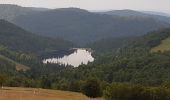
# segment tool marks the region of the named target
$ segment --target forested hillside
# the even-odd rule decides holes
[[[159,16],[155,17],[134,11],[124,11],[108,12],[115,14],[111,15],[107,13],[104,14],[91,12],[76,8],[49,9],[41,8],[25,8],[17,6],[7,5],[0,5],[0,17],[3,20],[0,20],[0,86],[19,87],[27,87],[51,89],[64,90],[68,91],[81,92],[91,98],[102,97],[108,100],[170,100],[170,53],[169,49],[163,50],[165,48],[169,45],[170,31],[169,24],[166,18]],[[47,62],[45,65],[42,61],[45,57],[56,57],[55,54],[63,55],[75,51],[69,49],[74,47],[83,47],[92,49],[92,54],[95,58],[94,62],[90,62],[86,65],[83,64],[78,67],[74,67],[69,65],[55,64]],[[74,43],[79,45],[80,46],[75,46]],[[18,27],[14,24],[20,25]],[[9,11],[14,11],[14,13]]]
[[[72,43],[59,38],[50,38],[37,35],[36,35],[24,30],[21,28],[15,25],[4,20],[0,20],[0,44],[9,48],[9,49],[18,51],[23,52],[37,54],[35,55],[41,54],[45,54],[47,52],[53,52],[59,50],[68,49],[72,47],[73,45]]]
[[[111,38],[106,38],[98,40],[94,42],[87,44],[86,47],[91,48],[96,52],[94,53],[100,53],[98,54],[111,52],[113,51],[124,47],[128,45],[128,43],[132,42],[135,38],[139,38],[137,36],[135,37],[130,36],[132,37],[123,37],[113,38],[109,37]]]
[[[161,52],[170,51],[170,37],[169,37],[166,39],[161,41],[161,44],[151,49],[151,52],[159,52],[157,51]]]
[[[97,12],[99,13],[115,16],[130,17],[149,17],[154,18],[158,20],[170,23],[170,18],[167,13],[167,16],[166,14],[157,12],[157,13],[155,12],[151,12],[147,11],[149,12],[145,11],[147,12],[143,11],[144,12],[140,11],[126,10],[111,10],[113,11],[101,12]]]
[[[78,44],[83,44],[91,42],[93,42],[96,40],[105,38],[110,37],[131,36],[135,36],[139,35],[144,34],[150,31],[168,26],[169,26],[169,24],[165,22],[155,19],[151,17],[140,17],[142,16],[136,17],[127,17],[113,16],[104,14],[100,14],[89,12],[88,11],[76,8],[62,8],[64,9],[59,9],[51,10],[39,13],[27,15],[25,16],[19,16],[15,21],[16,24],[32,32],[47,36],[56,37],[62,37],[68,40],[70,40],[76,43],[79,41]]]
[[[0,4],[0,19],[4,19],[10,21],[12,21],[19,16],[24,15],[29,15],[30,14],[40,12],[38,10],[29,8],[27,7],[21,7],[16,5],[4,4]]]
[[[7,4],[0,4],[0,19],[4,19],[12,22],[14,19],[22,15],[27,15],[37,13],[44,11],[50,10],[46,8],[41,8],[27,7],[22,7],[17,5]]]
[[[150,31],[157,29],[162,28],[169,26],[170,18],[168,17],[143,13],[137,11],[125,10],[105,12],[96,13],[81,9],[77,8],[70,8],[54,9],[38,8],[22,7],[15,5],[9,5],[4,4],[0,5],[0,19],[4,19],[9,21],[20,26],[21,27],[33,33],[35,33],[41,35],[48,36],[56,38],[60,37],[71,41],[80,45],[96,41],[104,38],[113,37],[113,38],[117,37],[126,36],[124,37],[131,36],[137,36],[145,34]]]
[[[91,63],[87,65],[82,65],[77,68],[74,68],[70,66],[65,67],[61,65],[53,64],[49,64],[44,65],[41,63],[31,63],[33,67],[29,71],[23,72],[14,72],[17,77],[11,76],[6,77],[6,81],[2,83],[8,86],[26,86],[47,88],[56,89],[67,90],[71,91],[82,92],[88,96],[92,97],[96,97],[104,95],[107,100],[112,100],[112,98],[117,98],[116,95],[119,95],[120,98],[129,98],[129,100],[133,100],[132,98],[134,97],[133,93],[139,94],[137,98],[146,98],[145,100],[153,100],[151,93],[154,91],[155,98],[160,98],[169,97],[168,93],[170,84],[170,79],[169,81],[170,76],[169,72],[170,66],[169,60],[170,60],[170,52],[156,52],[152,53],[150,50],[154,47],[159,45],[162,41],[170,36],[170,28],[160,30],[151,32],[146,35],[132,39],[124,46],[109,52],[105,54],[95,56],[97,57],[94,63]],[[92,91],[94,90],[87,90],[92,88],[87,88],[93,86],[96,90],[92,94],[88,91]],[[123,97],[125,92],[129,91],[127,95],[129,97]],[[162,95],[158,94],[163,91]],[[138,89],[140,91],[133,91]],[[24,63],[28,65],[30,63]],[[6,73],[10,73],[7,70]],[[10,84],[14,82],[16,84]],[[143,94],[144,91],[147,94]],[[165,100],[170,100],[168,99],[162,99]],[[114,94],[116,92],[119,94]],[[108,45],[112,45],[111,43]]]
[[[104,89],[104,94],[107,100],[120,100],[118,99],[124,100],[123,98],[130,100],[139,100],[143,100],[145,97],[145,100],[151,100],[154,98],[157,100],[169,100],[169,87],[170,79],[169,81],[170,75],[169,73],[170,69],[169,63],[170,57],[170,52],[157,52],[153,53],[149,51],[154,47],[160,44],[162,40],[167,39],[170,35],[170,28],[156,31],[148,33],[148,34],[141,37],[135,38],[132,42],[132,40],[125,46],[116,50],[111,53],[102,55],[97,58],[94,63],[87,65],[83,65],[75,69],[70,69],[64,70],[57,74],[56,75],[51,73],[48,77],[53,77],[58,76],[57,80],[55,77],[52,83],[52,88],[63,89],[75,91],[85,91],[81,89],[86,83],[85,87],[95,86],[91,84],[99,84],[100,84],[103,91]],[[86,95],[91,96],[89,93],[90,89],[85,92]],[[99,95],[100,95],[100,92],[94,92]],[[98,81],[96,83],[95,78]],[[156,97],[152,97],[153,94]],[[91,80],[93,77],[95,79]],[[112,45],[110,41],[110,45]]]

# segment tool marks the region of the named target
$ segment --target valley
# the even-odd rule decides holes
[[[62,38],[80,46],[86,45],[87,43],[91,43],[104,38],[108,38],[113,37],[115,38],[131,36],[140,36],[147,33],[147,32],[162,28],[164,28],[170,26],[170,18],[165,16],[156,15],[152,14],[148,14],[143,12],[130,10],[119,10],[107,12],[93,12],[86,10],[83,9],[70,7],[70,8],[51,9],[47,9],[23,7],[15,5],[0,5],[0,14],[1,12],[0,18],[8,21],[32,33],[49,37],[58,38]]]
[[[154,14],[147,12],[127,9],[121,10],[102,11],[96,12],[84,9],[71,7],[69,8],[59,8],[55,9],[47,8],[24,7],[10,4],[0,4],[0,86],[2,87],[0,90],[0,100],[170,100],[170,21],[170,17],[165,14]]]

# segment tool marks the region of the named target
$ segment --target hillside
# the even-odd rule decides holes
[[[169,16],[164,14],[165,13],[160,14],[162,13],[146,12],[138,11],[130,10],[126,9],[128,10],[115,10],[104,12],[97,12],[100,13],[114,16],[129,17],[148,17],[156,19],[160,21],[166,22],[170,23],[170,17]]]
[[[160,50],[160,51],[164,51],[165,49],[165,51],[169,49],[168,47],[169,45],[169,38],[168,38],[170,35],[170,28],[164,28],[166,29],[162,29],[154,31],[148,32],[146,35],[133,37],[132,36],[130,37],[111,38],[107,38],[96,41],[93,43],[88,44],[87,47],[89,47],[96,51],[96,52],[101,53],[106,53],[116,50],[116,51],[122,48],[136,48],[141,47],[149,49],[151,49],[151,51],[156,52]]]
[[[65,84],[69,85],[69,80],[74,80],[72,79],[78,80],[74,82],[78,82],[81,80],[85,80],[89,78],[89,76],[93,76],[98,79],[102,81],[101,84],[104,84],[103,81],[110,83],[118,82],[122,83],[143,84],[141,85],[152,86],[159,86],[163,84],[165,83],[163,82],[169,81],[170,75],[168,72],[170,71],[170,65],[169,61],[170,57],[170,53],[169,52],[159,53],[161,52],[151,53],[150,50],[154,47],[160,45],[161,41],[165,39],[170,36],[170,28],[166,28],[168,29],[164,29],[151,32],[143,36],[134,38],[134,39],[121,48],[117,48],[116,52],[114,51],[110,52],[106,52],[106,53],[101,55],[97,55],[97,57],[94,63],[86,65],[83,65],[75,69],[70,69],[64,70],[61,73],[57,74],[58,77],[66,79]],[[110,40],[108,41],[109,45],[114,45],[114,40],[113,43]],[[74,77],[74,76],[78,76],[79,77]],[[52,73],[49,74],[53,75]],[[69,76],[68,74],[69,71]]]
[[[151,51],[152,52],[156,52],[161,51],[162,52],[166,51],[170,51],[170,38],[168,38],[166,39],[161,41],[161,44],[157,46],[152,48]]]
[[[103,12],[97,12],[99,13],[111,15],[124,16],[147,16],[149,15],[138,11],[135,11],[126,9],[124,10],[114,10]]]
[[[95,59],[94,63],[90,63],[87,65],[82,65],[76,68],[70,67],[63,67],[62,65],[52,64],[42,65],[34,67],[30,70],[23,73],[15,73],[15,74],[5,78],[6,81],[3,82],[5,86],[30,87],[46,88],[51,89],[55,89],[69,91],[82,92],[83,87],[89,85],[88,90],[92,86],[96,88],[95,86],[99,86],[104,94],[103,95],[109,100],[113,100],[112,98],[118,94],[123,98],[125,94],[133,98],[129,100],[133,100],[134,94],[140,94],[141,97],[150,98],[146,100],[150,100],[151,96],[153,100],[153,95],[149,95],[152,93],[158,98],[170,97],[169,96],[169,91],[170,73],[169,75],[170,67],[170,52],[163,52],[165,53],[157,52],[153,52],[155,53],[150,52],[151,48],[160,45],[162,40],[164,40],[170,36],[170,28],[166,28],[168,29],[163,29],[155,31],[150,32],[147,34],[140,37],[136,37],[131,40],[124,46],[117,49],[117,52],[111,51],[112,52],[107,52],[101,55],[97,55],[96,59]],[[62,99],[64,93],[64,99],[69,100],[70,96],[74,97],[74,93],[68,94],[68,98],[66,92],[55,91],[49,90],[35,89],[27,89],[13,88],[8,88],[4,90],[8,95],[7,99],[11,95],[16,94],[17,98],[19,93],[20,98],[27,97],[31,97],[36,99],[34,100],[41,98],[46,100],[46,97],[51,98],[52,100],[57,98]],[[105,43],[109,43],[111,46],[115,41],[105,39]],[[31,91],[40,91],[40,93],[34,94],[34,97],[31,96],[35,93]],[[74,100],[82,98],[76,95]],[[5,70],[5,74],[9,74],[8,70]],[[90,81],[88,80],[94,77],[94,80]],[[4,70],[0,75],[2,78]],[[147,90],[146,94],[142,94]],[[163,94],[163,97],[159,94],[159,93]],[[94,85],[93,82],[96,84],[97,81],[97,85]],[[139,91],[133,91],[137,89]],[[83,98],[87,98],[84,95]],[[165,98],[160,100],[166,100]],[[110,99],[106,97],[111,97]],[[120,41],[120,45],[122,44]],[[88,82],[90,82],[91,86]],[[141,99],[141,100],[145,100],[145,99]]]
[[[0,19],[4,19],[10,21],[12,21],[17,17],[21,15],[27,15],[32,13],[36,13],[39,12],[34,9],[23,7],[18,6],[16,5],[4,4],[0,4]]]
[[[89,49],[89,47],[93,49],[95,52],[96,53],[101,53],[99,54],[104,53],[106,53],[111,52],[118,49],[122,48],[128,45],[128,43],[138,37],[120,37],[118,38],[107,38],[98,40],[92,43],[90,43],[87,45],[86,45]]]
[[[14,60],[3,55],[2,54],[1,50],[0,52],[0,70],[1,68],[0,72],[1,74],[0,75],[4,74],[9,75],[17,73],[16,71],[22,71],[26,72],[26,71],[30,70],[30,67],[22,64],[16,61],[14,61]]]
[[[93,13],[82,9],[74,8],[51,9],[41,8],[21,7],[16,5],[12,5],[2,4],[0,6],[0,19],[4,19],[9,21],[33,33],[35,33],[41,35],[48,36],[56,38],[60,37],[78,44],[81,46],[88,43],[105,38],[111,37],[116,38],[114,37],[129,36],[138,36],[144,34],[145,34],[150,31],[169,26],[170,18],[168,17],[157,15],[148,14],[136,11],[128,10],[121,10],[106,12]],[[131,16],[133,15],[134,17]]]
[[[3,74],[4,74],[4,71],[7,75],[8,74],[12,71],[15,71],[16,69],[16,64],[10,61],[2,56],[0,56],[0,70],[1,68],[0,73]]]
[[[5,62],[7,62],[7,64],[15,65],[14,66],[17,71],[26,71],[30,69],[29,67],[24,65],[17,62],[2,55],[0,55],[0,61],[1,59],[0,63],[1,62],[1,67],[3,64],[2,63]],[[8,65],[4,65],[3,67],[5,68],[6,67],[11,67]],[[13,69],[13,67],[9,68],[6,69],[8,70]],[[3,69],[2,67],[1,70]]]
[[[1,99],[6,100],[31,100],[29,99],[34,100],[105,100],[103,99],[91,99],[85,96],[80,93],[70,92],[63,91],[51,90],[43,89],[27,88],[12,88],[6,87],[2,90],[0,89],[1,94],[0,95]]]
[[[27,31],[26,31],[19,27],[15,25],[4,20],[0,20],[0,44],[9,48],[9,49],[22,52],[31,53],[38,54],[36,55],[43,53],[55,51],[64,49],[68,49],[68,48],[72,47],[72,43],[69,42],[59,38],[49,38],[33,34]]]
[[[85,44],[91,42],[93,42],[100,39],[111,37],[132,36],[136,36],[141,35],[153,30],[169,26],[166,22],[155,19],[151,17],[140,17],[142,16],[136,17],[124,17],[101,14],[89,12],[88,11],[76,8],[65,8],[61,9],[58,9],[45,11],[38,13],[28,15],[24,16],[20,16],[16,18],[14,23],[22,27],[23,28],[35,33],[46,36],[55,37],[61,37],[68,40],[75,42],[73,43],[81,44]]]
[[[170,17],[170,14],[168,13],[161,12],[153,11],[141,11],[148,14],[151,14],[158,15]]]

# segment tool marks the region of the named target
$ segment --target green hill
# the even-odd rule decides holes
[[[19,63],[2,55],[0,55],[0,62],[1,62],[1,65],[2,65],[2,63],[8,62],[6,63],[6,64],[4,64],[5,66],[4,67],[10,67],[9,65],[13,65],[13,66],[11,66],[11,68],[7,69],[10,70],[10,69],[13,69],[12,67],[14,67],[15,66],[15,68],[17,71],[26,71],[30,69],[29,67]],[[9,64],[8,66],[7,63]],[[2,67],[2,66],[1,67]],[[2,70],[2,69],[1,69]]]
[[[37,7],[37,9],[26,7],[22,7],[17,5],[7,4],[0,4],[0,19],[6,19],[4,20],[12,21],[19,16],[24,15],[28,15],[33,13],[37,13],[41,11],[42,11],[44,10],[39,10]]]
[[[0,20],[0,55],[2,62],[1,67],[4,67],[0,69],[3,70],[1,69],[7,70],[3,72],[6,72],[11,69],[12,70],[14,69],[26,71],[26,70],[37,67],[41,62],[38,57],[42,57],[42,55],[47,55],[52,52],[63,50],[66,50],[72,47],[73,45],[72,43],[59,38],[50,38],[37,35],[34,34],[24,30],[21,28],[11,23],[4,20]],[[10,72],[16,72],[14,71],[16,70],[12,71]],[[5,64],[3,63],[6,62]]]
[[[64,8],[62,9],[57,9],[45,11],[39,13],[35,13],[33,14],[20,16],[15,19],[14,23],[22,27],[23,28],[35,33],[38,34],[46,36],[55,37],[61,37],[65,39],[66,39],[78,44],[84,44],[96,41],[97,40],[110,37],[133,36],[136,36],[146,34],[147,32],[152,31],[156,29],[163,28],[169,26],[169,23],[164,22],[151,17],[143,17],[139,16],[135,17],[117,16],[118,15],[112,16],[113,15],[100,14],[87,11],[82,9],[74,8]]]
[[[102,56],[98,55],[94,62],[88,65],[83,65],[75,69],[68,69],[56,75],[61,78],[61,82],[64,78],[66,83],[69,87],[69,80],[73,80],[74,79],[78,81],[87,79],[90,77],[88,76],[93,76],[98,79],[109,83],[118,82],[123,83],[127,83],[138,84],[155,86],[163,84],[164,82],[169,80],[170,76],[169,72],[170,70],[170,63],[169,61],[170,57],[170,53],[168,52],[161,53],[159,52],[154,53],[150,52],[151,49],[156,46],[160,45],[161,41],[167,39],[170,35],[170,28],[166,28],[168,29],[163,29],[151,32],[143,36],[139,37],[137,37],[132,40],[124,46],[120,48],[117,48],[116,53],[115,51],[111,52],[106,52],[105,54],[101,55]],[[108,43],[110,45],[115,45],[113,41],[108,40],[108,41],[104,43]],[[110,50],[110,47],[105,49]],[[49,75],[53,75],[51,72]],[[78,76],[79,77],[74,77],[74,76]]]
[[[55,51],[60,50],[67,49],[73,46],[73,44],[72,43],[59,38],[50,38],[37,35],[36,35],[24,30],[21,28],[15,25],[4,20],[0,20],[0,44],[7,47],[12,50],[23,52],[30,53],[39,54],[43,54],[47,52]]]
[[[53,37],[60,37],[68,40],[78,44],[84,44],[96,41],[105,38],[125,36],[133,36],[146,34],[148,32],[156,29],[163,28],[169,26],[170,18],[162,16],[158,16],[150,14],[142,13],[137,11],[129,10],[120,10],[100,13],[96,13],[76,8],[51,9],[39,8],[22,7],[15,5],[11,5],[1,4],[0,7],[0,19],[4,19],[14,23],[23,28],[26,29],[31,32],[41,35]]]
[[[116,50],[125,46],[131,41],[135,38],[138,38],[136,37],[120,37],[118,38],[107,38],[96,41],[92,43],[90,43],[87,45],[86,45],[89,49],[89,47],[93,49],[95,52],[96,53],[105,53],[110,52],[114,50]]]

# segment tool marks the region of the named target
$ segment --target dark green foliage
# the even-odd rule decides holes
[[[163,40],[169,37],[170,35],[170,28],[165,28],[167,29],[162,29],[155,31],[151,32],[147,34],[142,37],[137,38],[135,41],[128,45],[134,48],[136,47],[151,48],[156,46],[160,44],[162,40]]]
[[[0,46],[0,55],[1,55],[7,58],[20,63],[26,65],[30,67],[34,67],[32,66],[39,64],[40,62],[36,56],[31,54],[21,53],[23,52],[17,52],[10,50],[7,48],[3,46]]]
[[[82,84],[81,81],[76,81],[72,80],[74,81],[69,82],[68,87],[69,92],[70,91],[78,92],[82,92],[80,91],[81,89]]]
[[[47,76],[43,76],[41,80],[42,80],[41,84],[42,82],[42,88],[47,88],[45,89],[50,88],[51,88],[51,82],[50,78],[49,80]]]
[[[6,76],[2,75],[0,75],[0,87],[1,89],[1,85],[2,87],[5,82]]]
[[[107,38],[99,40],[87,45],[88,49],[89,47],[91,48],[93,48],[91,49],[95,51],[95,53],[100,53],[98,54],[111,52],[115,50],[115,51],[120,48],[124,48],[123,47],[128,45],[128,43],[129,43],[136,38],[138,37],[125,37],[113,38],[109,37],[111,38]]]
[[[64,81],[60,81],[66,84],[64,86],[67,91],[68,82],[71,80],[77,81],[78,80],[86,80],[88,77],[93,76],[98,78],[99,80],[106,81],[106,85],[107,87],[107,82],[110,83],[116,82],[140,84],[148,86],[158,86],[160,85],[170,78],[170,74],[168,74],[170,70],[170,62],[169,64],[170,56],[170,52],[166,52],[162,53],[159,52],[155,53],[151,53],[150,50],[153,46],[152,42],[149,41],[155,41],[154,46],[156,42],[158,46],[160,42],[167,37],[170,31],[167,31],[170,29],[165,29],[157,32],[153,32],[148,34],[148,38],[147,35],[146,35],[137,40],[130,42],[130,45],[128,45],[123,48],[117,50],[117,52],[113,52],[106,54],[101,55],[103,56],[97,56],[97,57],[94,63],[87,65],[82,65],[77,68],[67,68],[61,71],[57,74],[52,74],[55,75],[50,77],[54,77],[56,76],[58,77],[58,81],[64,79]]]
[[[0,55],[0,71],[1,75],[3,73],[13,73],[11,72],[15,71],[15,67],[16,67],[15,63],[14,63],[10,61],[4,57]]]
[[[101,97],[102,96],[102,92],[99,81],[98,81],[95,79],[90,79],[86,81],[85,82],[82,88],[82,92],[87,96],[92,98]]]
[[[115,83],[117,84],[113,84],[108,87],[104,92],[104,97],[105,95],[106,100],[170,100],[169,95],[170,97],[170,90],[166,88],[160,87],[144,87],[139,85],[135,85],[125,84]]]
[[[31,65],[31,70],[24,72],[17,72],[13,69],[10,74],[7,69],[4,73],[8,73],[8,78],[4,85],[11,86],[16,86],[37,87],[41,87],[45,88],[66,90],[80,92],[82,88],[84,94],[90,97],[96,97],[101,96],[102,91],[104,90],[108,91],[106,97],[109,100],[113,100],[111,98],[119,98],[119,100],[126,100],[128,97],[128,100],[151,100],[147,98],[152,98],[151,93],[154,91],[155,100],[161,99],[167,96],[167,90],[163,88],[156,87],[161,85],[167,88],[169,85],[168,81],[170,78],[170,74],[168,74],[170,70],[169,62],[170,58],[170,52],[163,52],[151,53],[150,48],[159,44],[161,41],[169,36],[169,29],[164,29],[166,30],[151,33],[131,42],[127,46],[123,46],[124,48],[119,49],[114,52],[110,52],[107,54],[103,54],[102,56],[98,55],[94,63],[91,63],[87,65],[82,65],[78,68],[74,68],[71,66],[64,67],[63,65],[51,64],[47,64],[45,65],[41,63],[36,63],[40,61],[30,55],[14,52],[4,47],[0,47],[1,54],[16,61],[20,62],[27,65]],[[141,85],[130,86],[127,84],[116,84],[109,88],[105,88],[110,84],[115,82],[128,83],[139,84],[143,84]],[[96,77],[100,81],[94,80],[89,80],[87,79],[92,76]],[[148,87],[148,88],[143,86],[154,86],[157,88]],[[29,64],[25,62],[30,61]],[[156,42],[150,42],[154,40]],[[29,60],[25,58],[31,58]]]

